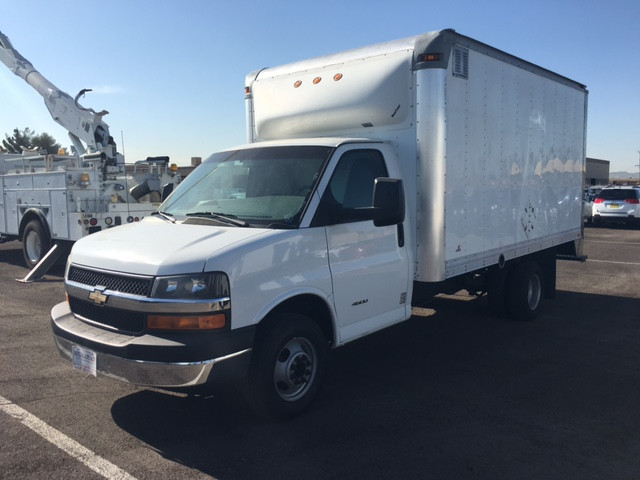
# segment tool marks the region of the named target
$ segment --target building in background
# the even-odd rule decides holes
[[[586,157],[586,161],[585,186],[605,185],[609,184],[610,161]]]

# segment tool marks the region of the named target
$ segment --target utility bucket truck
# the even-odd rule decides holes
[[[317,393],[325,371],[329,350],[409,318],[414,306],[435,293],[465,289],[474,294],[487,294],[492,305],[518,319],[531,320],[539,313],[544,298],[554,297],[557,254],[575,253],[582,236],[582,199],[587,93],[585,86],[448,29],[250,73],[245,84],[248,144],[213,154],[164,201],[157,215],[121,228],[103,231],[75,242],[64,278],[68,300],[51,309],[51,323],[58,351],[76,367],[140,385],[181,388],[243,379],[250,400],[259,412],[279,418],[294,415],[308,408]]]
[[[72,155],[61,154],[55,155],[27,151],[17,154],[0,153],[0,185],[3,194],[0,198],[0,242],[17,239],[22,240],[24,258],[28,267],[34,269],[23,279],[27,281],[41,277],[51,265],[69,250],[71,243],[91,233],[122,224],[134,222],[154,212],[160,203],[162,189],[169,190],[181,180],[175,169],[170,167],[168,157],[152,157],[136,163],[133,176],[127,174],[123,155],[117,152],[107,124],[103,121],[106,111],[96,112],[79,104],[77,100],[89,90],[82,90],[74,99],[59,89],[38,72],[13,46],[7,37],[0,32],[0,59],[10,70],[23,79],[41,95],[53,119],[67,130],[76,154]]]

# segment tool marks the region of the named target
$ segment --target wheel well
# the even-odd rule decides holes
[[[22,241],[25,228],[27,224],[33,220],[37,220],[41,225],[45,234],[50,241],[51,235],[48,223],[46,219],[43,214],[39,210],[33,209],[28,209],[21,218],[18,235],[21,242]]]
[[[305,294],[288,299],[271,310],[258,326],[258,335],[267,330],[270,325],[275,322],[280,314],[287,313],[294,313],[306,316],[316,322],[332,346],[335,342],[331,313],[325,301],[315,295]]]
[[[472,272],[470,274],[460,278],[464,282],[457,285],[460,288],[465,288],[470,291],[485,291],[497,288],[502,289],[504,282],[509,283],[516,269],[514,267],[525,262],[532,262],[536,264],[540,267],[543,278],[544,294],[545,298],[551,299],[555,297],[556,283],[556,247],[552,247],[537,252],[519,257],[506,261],[503,266],[496,264],[478,271]],[[477,277],[473,274],[479,274]]]

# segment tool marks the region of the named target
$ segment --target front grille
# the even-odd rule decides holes
[[[111,308],[104,306],[99,306],[89,302],[70,297],[69,302],[71,310],[74,314],[88,320],[125,332],[136,334],[141,333],[145,327],[146,316],[144,313],[118,309]]]
[[[73,266],[69,269],[68,280],[93,287],[98,286],[104,287],[108,290],[120,292],[133,295],[146,296],[150,296],[153,283],[153,278],[147,277],[134,277],[114,274],[90,270]]]

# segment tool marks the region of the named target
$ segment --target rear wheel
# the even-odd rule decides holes
[[[255,411],[262,416],[281,418],[288,418],[301,413],[309,407],[317,395],[325,371],[328,352],[328,343],[322,331],[317,324],[305,316],[294,314],[287,314],[277,319],[264,334],[258,337],[247,382],[249,399]]]
[[[537,263],[530,261],[525,261],[514,266],[508,285],[508,305],[510,314],[514,319],[521,320],[533,320],[539,313],[542,305],[544,289],[542,270]]]
[[[24,231],[22,240],[23,246],[23,254],[25,262],[30,269],[36,266],[41,259],[45,256],[49,249],[49,239],[45,233],[41,223],[37,220],[31,220],[26,226]]]

